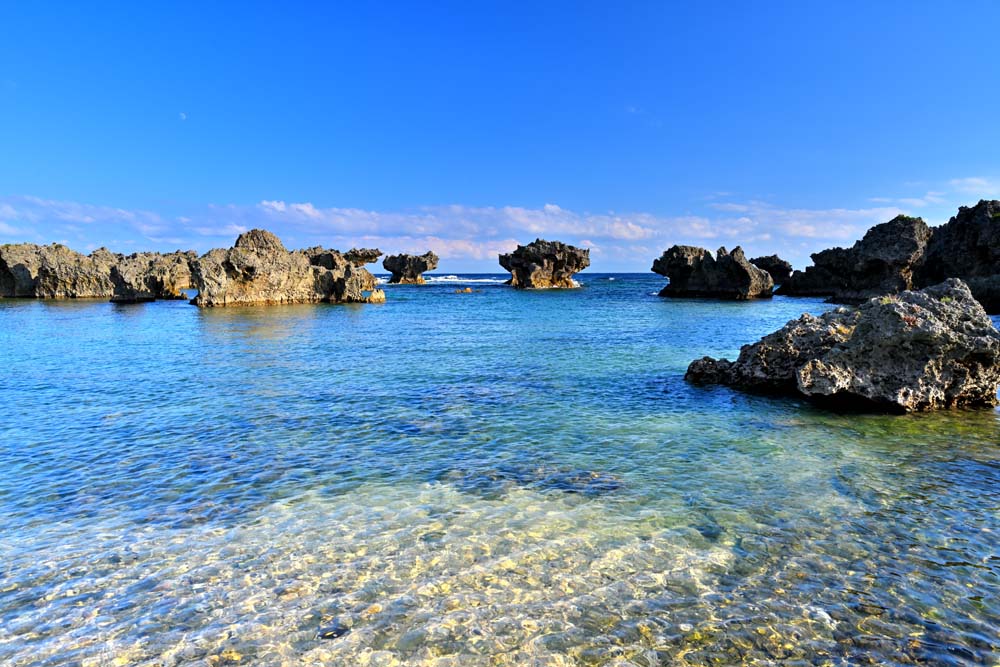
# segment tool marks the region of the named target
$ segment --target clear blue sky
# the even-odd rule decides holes
[[[996,40],[998,2],[800,2],[736,3],[188,3],[6,3],[0,10],[0,241],[65,242],[84,250],[103,244],[120,251],[229,245],[241,228],[266,225],[291,246],[377,244],[387,251],[437,249],[446,257],[441,270],[497,270],[495,251],[540,235],[593,246],[593,270],[648,270],[651,260],[672,243],[743,246],[751,253],[780,252],[801,265],[817,249],[850,242],[871,225],[904,210],[940,224],[960,205],[1000,195],[1000,55]]]

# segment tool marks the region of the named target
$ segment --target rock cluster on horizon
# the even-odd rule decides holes
[[[787,280],[792,273],[793,268],[790,262],[782,259],[776,254],[759,257],[750,259],[750,263],[768,272],[771,276],[775,284],[779,284]]]
[[[387,256],[382,263],[383,268],[392,274],[389,281],[393,284],[425,284],[422,273],[436,269],[440,258],[434,253],[429,251],[423,255],[401,254]]]
[[[511,277],[506,283],[516,288],[574,288],[579,286],[572,277],[590,265],[589,250],[575,247],[561,242],[537,239],[528,245],[519,245],[513,252],[499,255],[499,263],[504,269],[511,272]]]
[[[68,298],[104,298],[119,302],[151,301],[155,299],[184,298],[180,291],[190,286],[190,262],[195,256],[193,252],[157,253],[140,253],[127,256],[113,253],[102,247],[88,255],[83,255],[61,244],[39,245],[25,243],[0,246],[0,297],[55,299]]]
[[[254,229],[239,236],[233,248],[212,250],[192,263],[192,277],[198,294],[191,303],[204,307],[246,305],[330,302],[384,302],[384,293],[375,289],[376,281],[373,275],[363,268],[363,256],[356,255],[350,259],[340,252],[317,247],[302,251],[287,251],[277,236],[265,230]]]
[[[972,207],[962,207],[946,224],[931,229],[919,218],[901,216],[872,228],[850,248],[832,248],[812,255],[813,265],[802,271],[796,271],[779,288],[778,293],[796,296],[827,296],[834,302],[857,303],[871,297],[935,284],[947,278],[960,278],[967,283],[972,293],[990,313],[1000,313],[1000,201],[983,200]]]
[[[770,274],[747,260],[741,247],[737,246],[731,253],[723,247],[719,248],[715,256],[709,251],[701,247],[674,245],[653,262],[652,271],[669,279],[668,285],[661,290],[660,296],[677,297],[701,297],[740,300],[772,297],[774,282]]]
[[[852,406],[908,412],[946,408],[985,407],[997,405],[997,388],[1000,383],[1000,333],[963,281],[951,279],[920,291],[904,291],[898,295],[872,298],[858,307],[841,307],[818,316],[806,314],[753,344],[743,346],[736,362],[708,357],[692,362],[685,377],[691,382],[709,384],[722,384],[746,390],[802,395],[814,399]]]

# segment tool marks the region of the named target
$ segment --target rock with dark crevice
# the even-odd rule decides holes
[[[499,255],[499,263],[504,269],[511,272],[511,277],[506,283],[516,288],[574,288],[580,286],[574,279],[575,274],[590,266],[589,249],[579,248],[560,242],[537,239],[530,244],[518,246],[513,252]]]
[[[107,298],[111,296],[113,288],[110,278],[111,269],[120,258],[103,247],[85,256],[61,244],[42,246],[31,244],[7,244],[0,247],[0,296],[8,297],[54,299],[67,298]]]
[[[735,247],[731,253],[723,247],[719,248],[715,256],[702,247],[675,245],[667,250],[654,262],[651,270],[670,279],[668,285],[661,290],[660,296],[671,297],[687,297],[743,300],[772,297],[774,283],[770,274],[747,260],[741,247]]]
[[[440,258],[434,253],[429,251],[422,255],[400,254],[387,256],[383,261],[383,268],[392,274],[389,281],[393,284],[425,284],[422,273],[436,269]]]
[[[113,286],[111,301],[119,303],[137,303],[157,300],[186,299],[183,290],[192,287],[191,263],[198,258],[194,251],[178,251],[173,253],[137,253],[120,258],[116,264],[112,266],[110,276]]]
[[[806,314],[753,344],[743,346],[737,361],[706,357],[690,364],[685,378],[693,383],[721,384],[751,391],[801,395],[827,404],[901,412],[927,411],[935,409],[989,407],[997,405],[997,388],[1000,383],[1000,333],[963,281],[951,278],[940,284],[920,290],[873,298],[858,307],[841,307],[818,316]]]

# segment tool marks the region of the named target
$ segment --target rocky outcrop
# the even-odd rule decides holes
[[[699,297],[741,300],[772,297],[774,282],[769,273],[748,262],[740,246],[729,252],[723,247],[718,249],[715,258],[708,250],[699,247],[675,245],[663,253],[661,257],[655,260],[651,271],[669,278],[669,284],[661,290],[660,296],[677,297]]]
[[[932,230],[932,234],[917,272],[916,282],[921,285],[933,284],[950,277],[959,277],[966,281],[973,293],[989,312],[995,313],[1000,312],[1000,201],[983,200],[972,207],[961,207],[956,215],[945,224]]]
[[[0,296],[28,298],[109,298],[113,291],[110,275],[111,268],[118,260],[118,256],[101,247],[89,255],[83,255],[61,244],[42,246],[31,244],[10,244],[0,247]]]
[[[194,261],[191,266],[193,282],[199,293],[191,302],[202,307],[266,304],[329,302],[337,303],[378,301],[380,295],[364,293],[375,288],[376,281],[373,275],[338,251],[315,248],[303,251],[288,251],[273,233],[256,229],[240,235],[233,248],[213,250]]]
[[[113,285],[113,294],[110,301],[121,303],[135,303],[151,301],[159,299],[187,299],[182,290],[193,287],[190,264],[198,258],[194,251],[178,252],[165,254],[155,253],[136,253],[119,259],[111,269],[110,278]]]
[[[392,274],[389,282],[395,284],[424,284],[423,273],[437,268],[439,260],[437,255],[430,251],[422,255],[399,254],[389,256],[382,261],[383,268]]]
[[[556,241],[537,240],[527,245],[519,245],[513,252],[499,255],[499,264],[513,275],[506,283],[516,288],[570,288],[579,287],[572,276],[590,266],[589,249],[582,249]]]
[[[824,402],[905,412],[964,407],[989,407],[997,404],[997,388],[1000,383],[1000,334],[966,285],[959,279],[952,279],[920,291],[904,291],[898,295],[873,298],[858,307],[840,307],[817,317],[807,314],[753,344],[743,346],[736,362],[706,357],[691,364],[685,378],[696,383],[719,383],[746,390],[798,394]]]
[[[363,267],[367,264],[376,262],[383,253],[379,249],[361,248],[353,248],[342,254],[346,259],[354,265],[358,267]]]
[[[779,287],[778,294],[801,296],[828,296],[835,302],[858,303],[874,296],[895,293],[915,287],[915,270],[922,258],[932,233],[922,219],[900,215],[890,221],[873,227],[850,248],[832,248],[812,255],[813,265],[804,271],[796,271]]]
[[[750,263],[768,272],[771,276],[775,284],[779,284],[787,280],[792,273],[793,268],[790,262],[782,259],[777,255],[770,255],[751,259]]]

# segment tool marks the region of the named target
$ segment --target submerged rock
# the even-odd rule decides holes
[[[191,268],[193,281],[199,293],[192,303],[203,307],[238,305],[326,302],[368,302],[370,297],[363,292],[374,289],[376,281],[373,275],[338,251],[313,248],[303,251],[288,251],[274,234],[259,228],[240,235],[233,248],[212,250],[193,262]]]
[[[177,252],[165,254],[155,253],[138,253],[123,257],[112,267],[110,277],[113,284],[112,302],[133,303],[151,301],[158,299],[187,299],[182,290],[192,287],[191,263],[197,259],[195,251]]]
[[[952,279],[923,290],[870,299],[859,307],[841,307],[817,317],[807,314],[753,344],[743,346],[736,362],[706,357],[691,364],[685,377],[691,382],[728,385],[742,389],[803,395],[814,399],[852,406],[906,412],[965,407],[987,407],[997,405],[997,388],[1000,383],[1000,333],[962,280]]]
[[[589,249],[582,249],[556,241],[537,240],[527,245],[519,245],[513,252],[499,255],[499,264],[513,275],[506,283],[516,288],[571,288],[578,287],[572,276],[590,266]]]
[[[89,255],[83,255],[61,244],[42,246],[31,244],[9,244],[0,247],[0,296],[28,298],[109,298],[113,291],[109,273],[120,257],[102,247]]]
[[[616,492],[624,489],[624,483],[619,477],[605,472],[556,468],[545,466],[521,466],[513,465],[481,470],[451,470],[442,475],[441,480],[453,483],[462,491],[480,494],[492,497],[503,495],[514,487],[522,487],[545,491],[560,491],[565,493],[595,496]]]
[[[440,258],[434,253],[429,251],[422,255],[399,254],[386,257],[382,262],[383,268],[392,273],[389,282],[395,284],[425,284],[422,273],[436,269]]]
[[[871,297],[900,292],[914,287],[914,271],[923,256],[932,232],[922,219],[900,215],[890,221],[873,227],[850,248],[833,248],[811,255],[814,265],[803,271],[796,271],[779,287],[778,294],[801,296],[828,296],[835,302],[859,303]]]
[[[774,283],[778,284],[788,279],[793,270],[791,263],[782,259],[777,254],[759,257],[751,259],[750,263],[768,272],[771,276]]]
[[[742,300],[772,297],[774,282],[769,273],[749,262],[739,246],[729,253],[724,247],[719,248],[714,258],[707,249],[691,246],[675,245],[663,253],[661,257],[655,260],[651,271],[669,278],[669,284],[661,290],[660,296],[677,297],[700,297]]]

